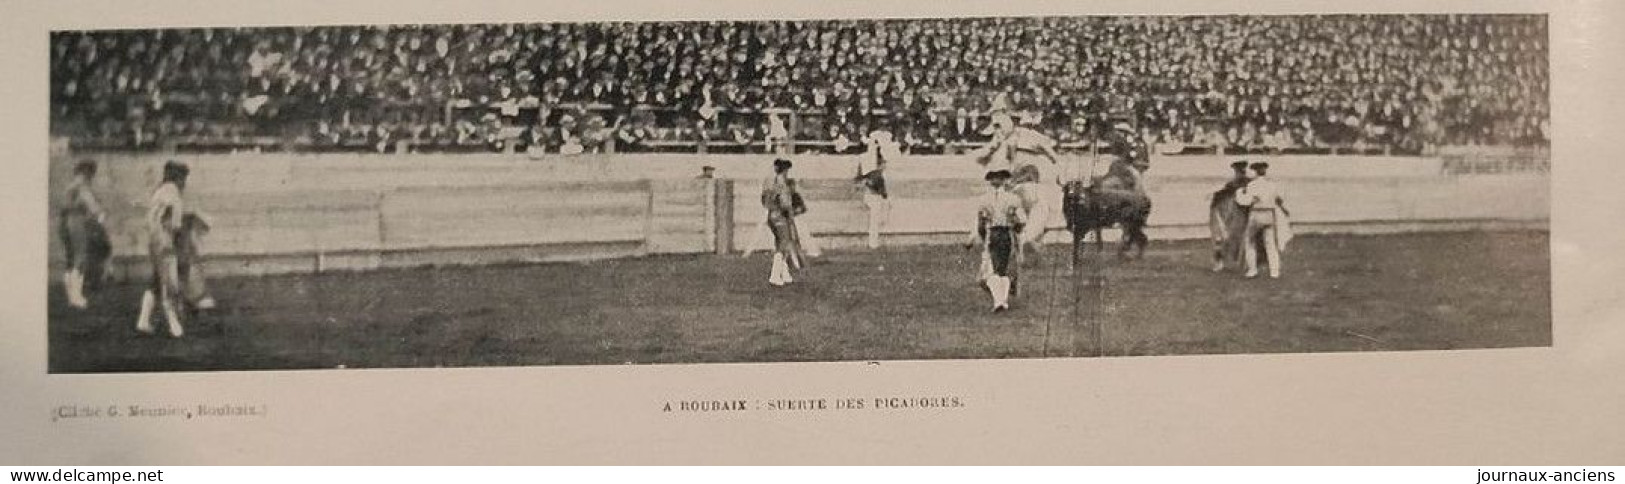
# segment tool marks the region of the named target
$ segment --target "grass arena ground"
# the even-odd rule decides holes
[[[1283,280],[1243,280],[1236,273],[1211,274],[1205,241],[1154,241],[1145,259],[1125,264],[1104,256],[1076,277],[1066,275],[1063,244],[1044,247],[1045,259],[1023,270],[1022,292],[1012,312],[988,313],[988,299],[972,281],[976,255],[957,246],[923,246],[830,252],[810,266],[790,288],[769,287],[766,256],[668,256],[575,263],[437,268],[218,279],[212,284],[221,307],[203,315],[182,339],[139,335],[132,329],[142,287],[124,284],[103,289],[90,310],[72,310],[54,286],[49,301],[49,359],[51,372],[149,371],[895,360],[1415,350],[1542,346],[1551,345],[1548,234],[1541,230],[1367,235],[1303,236],[1292,243]]]

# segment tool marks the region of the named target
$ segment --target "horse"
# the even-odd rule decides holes
[[[1063,195],[1063,212],[1068,229],[1073,235],[1072,259],[1074,268],[1079,266],[1087,235],[1093,231],[1097,241],[1104,245],[1102,233],[1105,228],[1121,226],[1124,235],[1118,256],[1126,260],[1141,258],[1150,239],[1144,232],[1152,207],[1150,198],[1133,186],[1135,179],[1149,167],[1148,163],[1134,157],[1114,161],[1110,171],[1091,186],[1085,187],[1080,180],[1067,183]]]

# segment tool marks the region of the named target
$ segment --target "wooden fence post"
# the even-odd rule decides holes
[[[726,255],[732,253],[734,249],[733,237],[734,233],[734,180],[724,179],[715,179],[712,184],[712,202],[714,240],[715,252],[720,255]]]
[[[653,179],[644,179],[642,185],[644,189],[646,205],[644,213],[644,226],[643,230],[644,238],[640,255],[647,255],[653,252],[652,247],[657,236],[655,232],[655,221],[656,185]]]

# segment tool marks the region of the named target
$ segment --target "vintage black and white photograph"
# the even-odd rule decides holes
[[[1135,357],[1547,347],[1552,345],[1549,34],[1545,14],[1321,14],[1313,15],[1129,15],[272,26],[53,31],[49,38],[49,265],[47,298],[49,373],[72,373]]]

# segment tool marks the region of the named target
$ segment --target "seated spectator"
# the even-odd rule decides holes
[[[648,129],[639,124],[635,125],[624,126],[619,129],[615,130],[615,139],[616,145],[615,150],[618,152],[641,152],[648,151],[646,142],[652,138],[651,134]]]
[[[767,116],[767,123],[764,140],[768,147],[770,152],[778,152],[781,144],[789,140],[788,128],[785,126],[783,118],[779,114],[775,113]]]
[[[565,155],[577,155],[585,152],[585,148],[582,143],[580,138],[572,134],[566,132],[562,134],[562,139],[560,145],[559,153]]]
[[[330,141],[333,132],[359,142],[375,141],[348,131],[351,125],[377,125],[377,120],[338,123],[345,113],[452,110],[446,130],[474,143],[460,118],[493,113],[508,127],[562,126],[554,110],[570,104],[604,110],[617,125],[641,105],[671,113],[651,125],[689,140],[727,136],[718,130],[770,106],[791,108],[800,116],[827,116],[840,125],[883,122],[921,125],[949,142],[980,142],[987,115],[996,110],[1042,114],[1041,125],[1086,137],[1088,131],[1064,118],[1126,116],[1170,141],[1211,136],[1190,126],[1192,119],[1214,124],[1227,143],[1243,146],[1264,142],[1262,125],[1313,122],[1297,129],[1297,147],[1316,143],[1388,145],[1430,143],[1547,144],[1549,109],[1546,21],[1534,15],[1326,15],[1310,16],[1113,17],[725,22],[672,22],[376,27],[325,27],[56,32],[50,38],[52,130],[69,137],[98,137],[122,143],[150,142],[154,138],[225,138],[232,130],[209,133],[213,126],[253,121],[245,138],[298,133]],[[817,139],[752,120],[762,137],[835,140],[824,127],[811,128]]]

